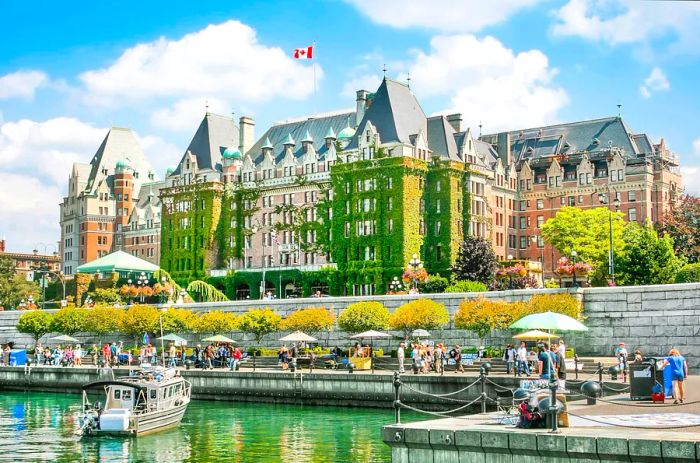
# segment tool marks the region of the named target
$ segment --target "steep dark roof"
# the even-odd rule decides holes
[[[518,161],[525,159],[534,159],[561,154],[571,154],[585,151],[592,152],[603,150],[612,147],[622,149],[627,157],[631,157],[652,152],[648,143],[644,143],[643,139],[648,139],[644,134],[639,143],[635,143],[637,137],[620,117],[609,117],[599,119],[575,122],[513,131],[509,132],[511,137],[511,150],[514,158]],[[488,134],[480,138],[492,144],[497,144],[498,134]]]
[[[368,120],[372,123],[380,134],[381,143],[399,142],[410,143],[410,136],[417,134],[421,131],[427,136],[427,127],[426,116],[417,100],[407,85],[385,78],[375,94],[371,104],[359,125],[356,134],[345,149],[358,149],[358,137],[363,134]]]
[[[267,137],[272,144],[275,161],[279,162],[284,156],[283,142],[290,134],[296,142],[294,150],[295,157],[301,157],[303,153],[301,140],[305,137],[307,130],[313,141],[313,145],[318,154],[325,153],[325,137],[330,127],[337,134],[350,123],[355,120],[355,111],[326,116],[312,117],[304,120],[272,125],[251,148],[248,153],[257,165],[262,161],[262,148]]]
[[[428,118],[427,123],[427,135],[429,147],[432,150],[433,154],[450,160],[459,161],[461,160],[458,155],[458,148],[456,140],[456,133],[452,127],[444,116],[436,116]]]
[[[231,118],[210,113],[207,113],[203,119],[176,169],[173,174],[180,174],[180,167],[185,156],[189,150],[196,156],[198,169],[206,169],[221,170],[222,154],[226,148],[231,147],[238,146],[239,142],[239,130],[235,122]]]

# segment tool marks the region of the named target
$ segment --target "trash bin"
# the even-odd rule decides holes
[[[9,351],[9,366],[22,366],[26,365],[27,361],[27,355],[25,349],[14,349]]]
[[[655,385],[659,383],[663,391],[664,387],[664,380],[663,369],[658,369],[659,363],[664,360],[654,357],[647,357],[643,363],[634,363],[630,364],[630,396],[631,400],[652,400],[652,391]]]

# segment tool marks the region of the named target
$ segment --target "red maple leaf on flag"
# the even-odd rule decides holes
[[[307,46],[309,47],[301,48],[296,48],[294,51],[293,57],[296,59],[312,59],[313,57],[313,46]]]

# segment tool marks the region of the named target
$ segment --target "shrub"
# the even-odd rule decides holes
[[[582,305],[579,300],[567,293],[561,293],[559,294],[538,294],[533,296],[530,300],[526,302],[523,311],[523,315],[545,312],[549,311],[567,315],[578,320],[582,317]]]
[[[59,310],[54,314],[52,322],[52,331],[68,335],[72,335],[81,331],[85,331],[88,310],[70,307],[66,307]]]
[[[516,312],[517,305],[503,301],[494,301],[481,298],[476,299],[466,299],[460,303],[459,307],[454,319],[455,327],[468,330],[477,334],[482,341],[494,330],[499,329],[506,329],[514,320],[518,314]]]
[[[389,311],[382,303],[373,301],[356,302],[349,305],[343,310],[338,318],[338,325],[344,331],[351,333],[358,333],[370,330],[384,330],[388,328],[390,315]]]
[[[190,323],[190,328],[192,328],[198,333],[225,333],[230,332],[236,329],[238,322],[237,317],[232,313],[227,313],[220,311],[210,311],[197,316],[189,321],[185,321],[185,323]]]
[[[121,321],[124,316],[125,311],[123,309],[98,306],[90,310],[85,323],[84,330],[89,333],[95,334],[99,337],[106,334],[119,331],[121,327]]]
[[[439,275],[430,275],[427,280],[418,284],[418,288],[421,293],[444,293],[449,284],[449,280],[446,278]]]
[[[286,317],[281,323],[282,330],[297,331],[303,331],[309,333],[315,333],[323,331],[331,331],[335,323],[335,317],[333,313],[324,307],[307,307],[295,311]]]
[[[552,278],[551,278],[547,280],[546,280],[544,285],[545,287],[546,288],[551,289],[560,288],[560,283]]]
[[[683,283],[700,282],[700,263],[695,263],[691,264],[687,264],[676,274],[675,279],[675,283]]]
[[[153,333],[159,330],[159,315],[158,311],[155,307],[146,305],[134,305],[125,311],[124,315],[121,321],[121,326],[120,331],[125,334],[134,336],[137,341],[141,335],[148,332]]]
[[[194,332],[196,328],[198,321],[197,315],[188,309],[174,308],[168,308],[162,315],[163,330],[172,333],[177,333]]]
[[[449,314],[444,305],[435,302],[429,299],[418,299],[407,303],[397,308],[395,312],[390,317],[389,324],[392,329],[403,331],[407,338],[414,329],[439,329],[449,323]]]
[[[119,294],[119,290],[115,288],[96,288],[94,292],[90,293],[90,296],[95,303],[96,304],[103,304],[112,305],[119,304],[122,302],[121,298]]]
[[[496,256],[490,242],[484,238],[468,236],[460,246],[455,263],[452,268],[454,277],[458,280],[464,280],[479,281],[486,283],[491,281],[498,266]]]
[[[261,309],[250,309],[238,318],[238,329],[244,332],[253,334],[256,338],[256,342],[260,343],[265,335],[278,331],[282,320],[282,317],[269,308]]]
[[[31,335],[34,339],[36,344],[42,336],[52,331],[52,315],[42,310],[34,310],[23,313],[19,319],[16,327],[19,332]]]
[[[478,281],[458,280],[460,281],[455,281],[449,286],[444,291],[448,293],[469,292],[484,292],[488,291],[488,287],[483,283]]]

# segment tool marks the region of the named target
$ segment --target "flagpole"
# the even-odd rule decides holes
[[[313,105],[313,109],[314,115],[317,111],[317,100],[316,91],[317,87],[316,80],[316,62],[315,58],[312,58],[313,80],[313,98],[314,102]],[[312,45],[314,52],[316,49],[316,41],[314,41]]]

